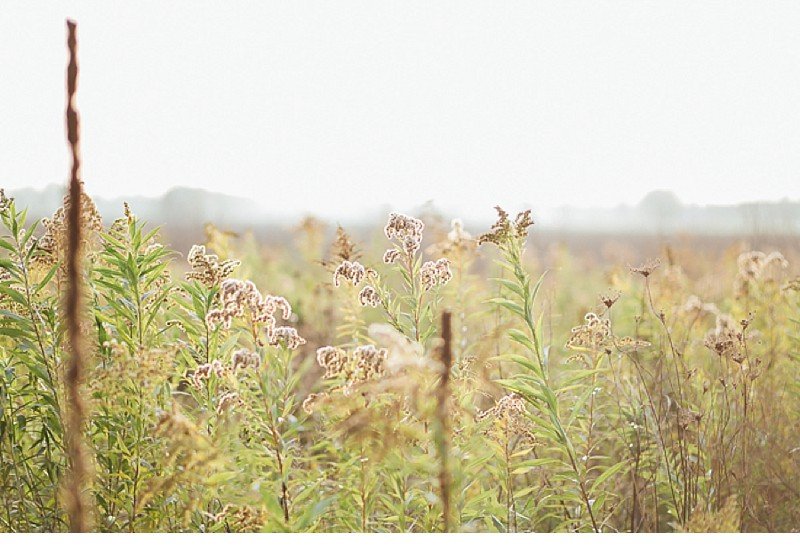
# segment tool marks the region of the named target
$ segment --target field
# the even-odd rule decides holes
[[[358,238],[307,218],[284,244],[263,245],[252,236],[206,227],[205,239],[185,253],[175,252],[127,207],[114,222],[103,222],[85,193],[79,211],[84,259],[76,277],[69,275],[68,204],[40,223],[30,223],[22,206],[3,194],[0,289],[0,531],[59,531],[78,528],[112,532],[192,531],[417,532],[455,531],[514,532],[795,531],[800,520],[800,374],[797,360],[800,299],[795,243],[780,249],[731,244],[712,252],[683,245],[664,246],[647,263],[630,265],[557,246],[540,249],[530,215],[499,212],[496,224],[470,235],[458,220],[392,214],[385,224]],[[82,296],[76,325],[63,307],[73,285]],[[79,377],[67,374],[73,354],[82,355]]]

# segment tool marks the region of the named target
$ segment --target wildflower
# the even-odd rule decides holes
[[[203,381],[209,379],[213,376],[219,378],[224,376],[228,371],[219,360],[214,360],[213,362],[199,365],[193,372],[187,372],[187,376],[196,388],[202,388]]]
[[[762,277],[768,271],[771,266],[776,265],[782,269],[788,268],[788,262],[780,252],[773,252],[769,254],[758,251],[742,253],[737,260],[740,278],[747,280],[756,280]]]
[[[568,348],[587,348],[594,349],[605,346],[611,340],[610,321],[607,319],[601,319],[594,313],[587,313],[584,318],[585,324],[572,328],[572,334],[569,340],[566,344]]]
[[[253,324],[263,324],[268,339],[271,343],[275,334],[276,319],[275,315],[279,310],[284,321],[289,319],[292,311],[289,303],[284,297],[269,295],[263,296],[251,281],[228,279],[221,284],[219,295],[219,307],[211,310],[205,319],[212,328],[221,324],[223,328],[230,329],[233,319],[244,317],[247,311]],[[282,332],[283,336],[287,332]]]
[[[637,267],[628,266],[632,273],[638,274],[645,278],[647,278],[659,267],[661,263],[657,258],[653,260],[649,260],[641,265]]]
[[[317,349],[316,357],[318,365],[325,370],[324,378],[329,379],[341,375],[345,370],[348,364],[349,360],[347,352],[339,348],[328,346]]]
[[[600,301],[605,307],[609,309],[618,301],[621,296],[621,291],[610,291],[599,296]]]
[[[426,262],[421,266],[420,271],[421,282],[423,287],[426,291],[438,286],[446,284],[452,277],[452,273],[450,269],[450,262],[446,258],[442,258],[434,262],[430,261]]]
[[[188,254],[187,260],[193,270],[186,274],[186,280],[196,280],[208,288],[218,285],[226,279],[241,262],[237,260],[227,260],[220,262],[219,257],[215,254],[207,254],[205,246],[201,245],[193,245]]]
[[[61,260],[66,248],[67,226],[67,212],[70,206],[69,194],[64,197],[63,204],[52,217],[43,219],[44,234],[35,242],[38,252],[34,257],[34,262],[46,266],[50,266]],[[81,181],[81,209],[79,217],[84,233],[88,234],[101,231],[103,226],[102,219],[94,202],[85,192]]]
[[[387,249],[383,256],[383,262],[386,264],[391,264],[395,262],[401,255],[400,251],[397,248]]]
[[[358,262],[352,262],[345,260],[335,269],[333,276],[333,282],[334,286],[339,287],[341,283],[341,279],[348,281],[354,286],[357,286],[363,279],[366,273],[366,270],[363,265]]]
[[[404,252],[410,256],[416,253],[421,245],[424,228],[424,223],[419,219],[398,213],[391,213],[384,231],[387,238],[391,240],[394,239],[400,244]]]
[[[492,435],[504,434],[508,434],[533,437],[525,420],[526,407],[523,399],[516,392],[503,396],[492,408],[478,413],[477,418],[478,421],[489,421],[498,426],[488,431]]]
[[[356,246],[350,238],[346,231],[339,225],[336,232],[336,237],[332,246],[334,256],[343,261],[355,261],[360,257],[360,253],[357,251]]]
[[[365,345],[356,348],[353,355],[355,364],[354,371],[354,378],[358,381],[364,381],[378,376],[383,373],[388,354],[387,348],[378,349],[373,345]]]
[[[359,301],[362,306],[366,306],[377,307],[381,302],[380,294],[378,292],[373,286],[367,285],[361,291],[358,296]]]
[[[238,393],[234,392],[225,392],[219,399],[217,404],[216,411],[217,415],[221,415],[231,408],[235,406],[243,406],[243,402],[240,397]]]
[[[491,227],[489,232],[481,235],[478,240],[479,245],[489,243],[500,245],[510,239],[515,239],[522,240],[527,237],[529,229],[534,223],[531,217],[531,210],[526,210],[519,213],[512,222],[508,213],[498,206],[494,207],[498,214],[498,219]]]
[[[742,332],[737,331],[735,322],[731,316],[726,314],[718,314],[715,329],[708,333],[704,341],[705,346],[715,352],[719,356],[730,356],[735,359],[743,354],[743,347],[744,337]]]
[[[270,345],[275,346],[283,346],[289,349],[293,350],[306,343],[306,340],[300,336],[295,328],[283,326],[274,329],[273,334],[270,340]]]
[[[254,368],[258,368],[261,361],[260,357],[255,353],[245,348],[237,350],[233,353],[231,371],[234,373],[241,369]]]

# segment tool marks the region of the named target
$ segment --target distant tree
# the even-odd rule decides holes
[[[642,215],[653,222],[658,233],[664,233],[672,224],[676,218],[683,210],[684,206],[677,196],[672,192],[664,190],[657,190],[649,193],[642,199],[637,208]]]

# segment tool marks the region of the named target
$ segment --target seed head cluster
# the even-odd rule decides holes
[[[66,248],[67,228],[67,216],[70,205],[69,193],[64,197],[63,204],[54,214],[51,218],[46,218],[42,220],[44,231],[43,235],[35,242],[38,252],[35,256],[34,262],[46,266],[51,266],[62,260]],[[83,229],[85,242],[91,234],[99,232],[103,229],[102,218],[93,200],[85,192],[81,182],[81,209],[79,218]]]
[[[387,224],[384,229],[384,233],[389,240],[394,239],[408,255],[413,255],[419,250],[422,240],[424,228],[424,223],[419,219],[415,218],[399,213],[391,213]]]
[[[497,401],[495,405],[487,410],[478,413],[476,420],[490,422],[493,426],[486,431],[492,435],[505,435],[532,436],[525,417],[526,409],[524,400],[517,393],[511,393],[504,396]]]
[[[358,296],[359,301],[362,306],[367,306],[376,307],[381,304],[381,298],[379,292],[372,285],[368,285],[363,287]]]
[[[333,276],[333,283],[335,287],[340,287],[342,280],[349,282],[354,286],[358,286],[364,278],[366,274],[366,269],[363,265],[356,261],[352,262],[345,259],[335,270]]]
[[[450,269],[450,261],[445,258],[441,258],[435,261],[428,261],[423,264],[420,269],[420,277],[423,288],[427,291],[435,287],[444,285],[452,279],[452,273]]]
[[[267,340],[270,345],[277,345],[285,343],[291,348],[295,348],[304,342],[294,328],[286,327],[276,328],[277,321],[275,314],[280,311],[282,320],[288,320],[292,313],[291,306],[284,297],[269,295],[262,295],[251,281],[244,281],[233,279],[228,279],[221,284],[218,305],[208,313],[206,319],[210,327],[215,328],[220,325],[225,329],[231,329],[233,319],[248,316],[253,325],[262,326],[266,334]]]
[[[480,235],[478,241],[479,245],[490,243],[500,246],[512,239],[523,240],[527,237],[529,229],[534,223],[531,217],[531,210],[526,210],[518,213],[513,221],[510,218],[509,214],[498,205],[495,208],[498,214],[498,218],[487,233]]]
[[[584,324],[575,327],[571,329],[572,334],[567,343],[567,348],[579,348],[596,349],[607,346],[611,341],[611,332],[609,319],[601,319],[594,313],[587,313],[584,318]]]
[[[228,278],[235,268],[239,266],[241,262],[238,260],[225,260],[221,262],[216,254],[207,253],[204,245],[193,245],[188,254],[187,260],[190,265],[192,270],[185,275],[187,280],[195,280],[208,288],[220,285],[224,280]]]

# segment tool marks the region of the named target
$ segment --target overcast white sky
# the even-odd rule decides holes
[[[270,2],[74,2],[1,0],[0,5],[0,186],[12,188],[64,182],[68,168],[63,126],[66,16],[78,20],[81,72],[79,103],[83,125],[84,178],[93,193],[157,195],[178,184],[258,198],[269,208],[344,214],[389,203],[402,209],[429,200],[468,215],[495,205],[580,206],[635,203],[651,189],[671,189],[688,203],[718,203],[800,196],[800,2],[534,1]]]

